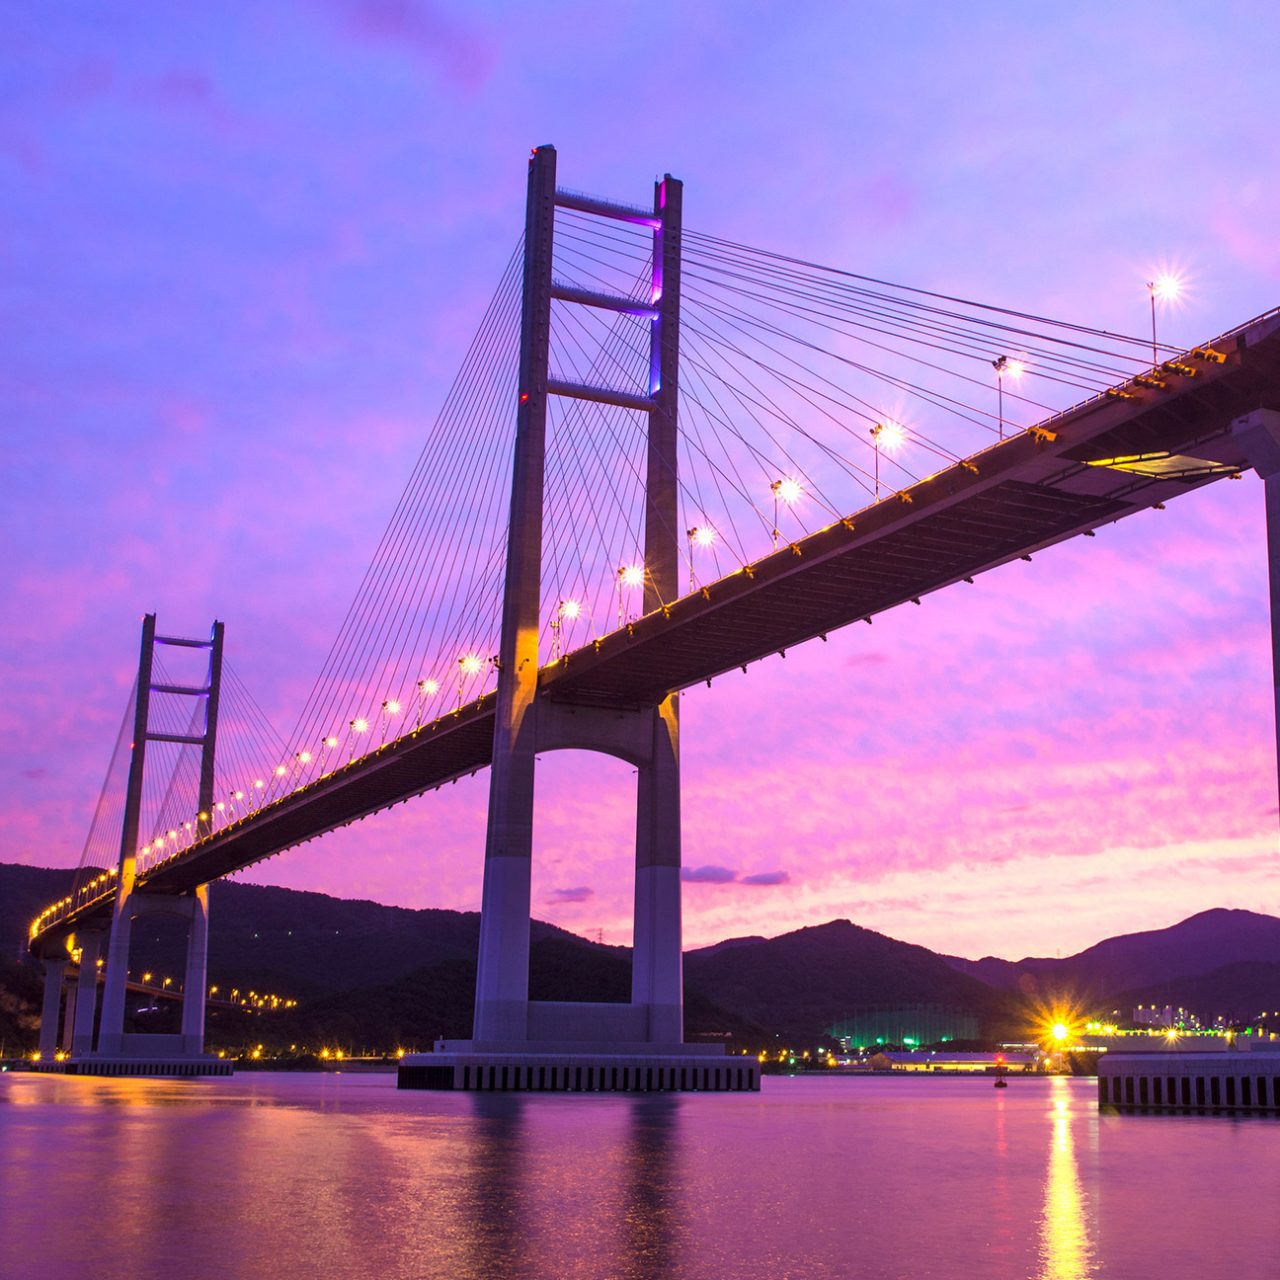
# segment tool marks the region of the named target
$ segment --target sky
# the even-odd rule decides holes
[[[1279,304],[1279,13],[1273,5],[1124,5],[427,4],[419,0],[34,6],[0,0],[0,423],[4,456],[0,535],[0,861],[75,866],[136,664],[139,615],[155,610],[164,630],[195,635],[224,619],[230,660],[276,725],[287,729],[320,666],[521,228],[528,148],[554,142],[563,185],[642,203],[663,171],[684,179],[687,225],[852,270],[1127,332],[1143,331],[1151,272],[1176,264],[1189,286],[1161,336],[1191,345]],[[846,918],[897,937],[961,955],[1067,955],[1115,932],[1162,927],[1212,905],[1280,912],[1276,766],[1261,482],[1252,476],[1206,489],[983,578],[688,694],[682,702],[686,945]],[[241,878],[414,907],[478,908],[488,779],[480,775],[255,866]],[[533,890],[536,915],[613,943],[629,941],[634,778],[618,760],[551,755],[540,765]]]

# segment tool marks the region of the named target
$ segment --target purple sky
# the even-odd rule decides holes
[[[555,142],[563,184],[642,202],[663,170],[685,179],[688,225],[856,270],[1135,333],[1146,324],[1144,280],[1161,264],[1182,266],[1193,286],[1161,336],[1197,342],[1280,302],[1275,7],[1083,4],[1021,20],[1009,6],[523,5],[436,6],[404,0],[320,0],[307,4],[101,7],[72,3],[0,11],[0,401],[4,462],[0,726],[0,860],[74,865],[136,662],[138,616],[153,608],[165,629],[193,634],[224,618],[232,662],[283,731],[307,692],[521,226],[527,148]],[[1211,904],[1280,911],[1261,484],[1221,484],[996,574],[688,695],[683,714],[687,942],[847,917],[905,939],[970,954],[1069,953],[1115,931],[1162,926]],[[252,869],[247,878],[414,906],[478,907],[487,780],[482,775]],[[629,938],[632,784],[618,761],[550,756],[541,767],[534,892],[539,915],[619,943]]]

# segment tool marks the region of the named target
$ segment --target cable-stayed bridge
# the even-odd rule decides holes
[[[180,910],[192,921],[186,990],[202,990],[207,882],[492,764],[476,1037],[405,1067],[405,1082],[490,1087],[681,1087],[741,1087],[744,1079],[681,1043],[678,692],[926,595],[1213,482],[1280,472],[1280,313],[1272,312],[1191,349],[1172,348],[1151,337],[1126,336],[834,269],[684,229],[680,183],[658,182],[652,206],[624,205],[556,187],[554,149],[532,153],[526,227],[309,697],[290,733],[277,735],[223,657],[220,624],[208,641],[159,636],[147,618],[140,665],[72,893],[32,922],[31,947],[56,972],[68,949],[109,947],[101,1028],[79,1017],[73,1063],[200,1053],[203,1007],[189,1001],[182,1044],[146,1046],[123,1034],[123,986],[113,995],[111,971],[127,967],[129,920],[143,910]],[[635,763],[639,774],[633,1003],[624,1007],[544,1005],[527,1000],[528,886],[535,753],[560,747],[604,751]],[[1267,478],[1273,606],[1280,607],[1280,482]]]

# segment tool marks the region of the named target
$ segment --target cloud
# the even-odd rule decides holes
[[[594,897],[594,889],[588,886],[577,886],[575,887],[553,889],[548,899],[549,902],[560,904],[567,903],[582,903]]]
[[[740,879],[739,884],[750,886],[767,887],[783,885],[790,883],[790,876],[786,871],[778,870],[745,876]]]
[[[681,880],[687,883],[722,884],[734,882],[737,878],[737,872],[725,867],[714,865],[704,865],[699,867],[686,867],[681,869]]]
[[[479,89],[488,78],[494,63],[494,54],[475,31],[432,5],[411,0],[338,0],[344,26],[348,32],[366,41],[397,47],[431,67],[455,88],[473,91]]]

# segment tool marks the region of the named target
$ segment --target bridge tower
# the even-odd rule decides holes
[[[555,148],[535,147],[529,160],[516,433],[488,819],[473,1040],[438,1042],[435,1053],[406,1057],[400,1071],[401,1086],[460,1088],[758,1088],[755,1060],[725,1064],[722,1047],[683,1044],[678,694],[644,707],[599,707],[552,701],[539,692],[542,551],[547,404],[552,395],[618,406],[647,415],[644,608],[647,614],[678,598],[677,416],[678,412],[682,183],[668,175],[656,183],[652,208],[641,208],[557,189]],[[530,1001],[529,988],[532,836],[536,755],[555,749],[582,749],[610,754],[631,763],[638,773],[632,990],[630,1004]],[[651,324],[648,385],[622,390],[552,379],[549,358],[553,301],[642,316]],[[652,233],[652,289],[646,302],[558,284],[551,271],[557,207],[646,228]]]
[[[82,949],[71,1059],[82,1070],[115,1074],[196,1074],[202,1066],[219,1062],[204,1055],[205,1004],[207,993],[208,885],[183,894],[149,894],[137,881],[137,858],[147,743],[167,742],[200,747],[200,771],[197,810],[197,837],[207,835],[212,827],[215,752],[222,672],[223,623],[215,621],[207,641],[157,634],[155,614],[147,614],[143,621],[132,744],[112,919],[106,937],[106,968],[96,1050],[93,1046],[96,982],[96,956],[104,940],[101,935],[78,936],[76,942]],[[170,1035],[125,1033],[124,1020],[132,921],[142,916],[176,915],[188,923],[181,1033]],[[151,730],[149,720],[151,698],[156,692],[203,701],[203,732],[189,735]],[[203,685],[156,683],[153,670],[156,646],[208,651],[207,675]]]

